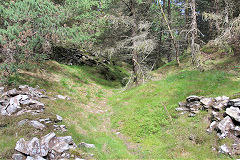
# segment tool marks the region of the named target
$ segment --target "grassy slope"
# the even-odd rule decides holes
[[[49,117],[46,115],[52,113],[61,115],[63,118],[63,122],[68,128],[68,132],[63,135],[72,135],[75,142],[77,145],[81,142],[92,143],[96,145],[97,149],[87,150],[82,150],[74,151],[81,155],[82,158],[89,158],[89,154],[93,153],[95,159],[104,159],[109,158],[113,159],[124,158],[134,158],[134,156],[129,153],[122,141],[110,132],[110,121],[108,121],[111,113],[111,108],[106,105],[107,102],[106,97],[112,94],[111,89],[115,87],[119,87],[120,83],[117,81],[112,82],[104,80],[103,76],[99,74],[97,69],[84,66],[80,67],[61,65],[55,62],[48,62],[45,66],[45,70],[36,70],[33,72],[22,71],[19,77],[12,77],[11,81],[16,83],[16,85],[21,84],[27,84],[34,87],[37,85],[41,88],[46,90],[50,97],[58,94],[70,96],[72,99],[68,101],[64,100],[58,100],[54,101],[47,99],[42,101],[47,105],[45,113],[41,116]],[[12,152],[17,140],[21,137],[30,138],[37,135],[31,133],[32,128],[26,125],[24,131],[22,128],[17,130],[16,123],[25,118],[35,118],[26,116],[20,116],[22,117],[8,119],[10,123],[8,127],[0,129],[0,157],[10,158]],[[47,133],[40,133],[36,136],[41,136]],[[7,118],[2,118],[1,121],[7,121]],[[115,74],[122,75],[121,73],[117,73]],[[57,134],[61,136],[61,133]]]
[[[228,159],[224,155],[219,155],[212,151],[212,147],[216,147],[217,144],[228,143],[228,140],[217,141],[214,134],[210,135],[206,134],[206,128],[208,127],[207,116],[207,112],[203,112],[194,118],[189,118],[185,116],[180,117],[176,114],[175,109],[179,101],[184,101],[186,97],[190,95],[209,96],[213,97],[225,95],[230,96],[240,91],[239,69],[229,73],[229,61],[235,65],[233,66],[239,65],[239,61],[227,58],[224,63],[218,64],[216,66],[226,70],[226,72],[222,71],[212,70],[204,72],[195,71],[191,70],[187,67],[177,67],[173,64],[169,64],[156,71],[161,77],[166,77],[161,80],[153,81],[139,87],[127,91],[121,94],[116,95],[112,97],[110,102],[114,110],[114,114],[112,117],[112,125],[121,132],[131,137],[132,141],[140,144],[142,148],[142,152],[138,156],[140,158],[169,159]],[[163,106],[165,103],[168,111],[174,119],[172,123],[171,123],[168,115]],[[193,140],[188,139],[191,136]]]

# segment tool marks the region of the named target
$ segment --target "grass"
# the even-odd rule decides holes
[[[142,146],[142,152],[137,156],[148,159],[225,159],[229,158],[222,155],[219,155],[212,151],[212,147],[215,147],[223,142],[217,140],[215,135],[209,135],[205,132],[208,126],[207,117],[207,113],[203,112],[195,118],[189,118],[186,116],[179,117],[176,113],[175,109],[179,101],[184,101],[185,98],[190,95],[194,95],[214,97],[223,95],[230,96],[240,91],[240,81],[232,80],[235,75],[215,70],[203,72],[196,71],[178,70],[178,71],[169,75],[165,79],[158,81],[153,81],[141,86],[116,95],[109,100],[114,110],[114,114],[112,116],[112,124],[113,128],[117,128],[120,132],[129,136],[133,142],[138,143]],[[162,104],[166,104],[168,111],[174,119],[172,124]],[[188,139],[192,134],[196,139],[193,141]]]
[[[111,74],[118,74],[118,77],[111,81],[105,79],[105,75],[104,75],[94,68],[83,66],[79,67],[62,65],[55,62],[47,62],[44,69],[31,71],[20,71],[20,74],[11,78],[9,82],[12,86],[10,88],[17,86],[20,84],[26,84],[33,87],[37,85],[41,88],[46,90],[48,96],[53,97],[58,94],[70,96],[71,100],[58,100],[54,101],[49,99],[43,99],[42,102],[46,104],[46,109],[43,115],[38,115],[47,118],[57,114],[63,117],[63,123],[68,127],[68,132],[63,134],[58,132],[57,135],[71,135],[77,145],[81,142],[92,143],[96,145],[96,149],[84,150],[83,148],[70,152],[78,153],[81,158],[91,158],[90,154],[94,154],[93,158],[100,159],[105,159],[109,158],[114,159],[123,158],[127,159],[130,158],[134,158],[126,148],[124,143],[113,133],[109,129],[105,130],[101,127],[110,128],[110,123],[105,122],[105,118],[110,116],[110,112],[99,112],[102,110],[110,109],[105,105],[106,97],[111,94],[111,89],[121,87],[121,76],[125,76],[125,73],[121,72],[115,67],[111,67]],[[4,128],[0,128],[0,158],[7,159],[11,158],[17,140],[22,137],[28,139],[34,136],[40,137],[50,132],[51,128],[49,128],[43,132],[33,132],[33,128],[29,126],[22,126],[26,129],[18,128],[16,126],[17,122],[27,117],[31,119],[37,119],[38,117],[26,115],[15,118],[0,117],[1,121],[0,124],[8,125]]]
[[[46,90],[49,96],[52,97],[59,94],[69,96],[72,100],[58,100],[54,101],[47,99],[42,100],[46,105],[46,113],[38,116],[53,117],[57,114],[63,117],[63,123],[68,127],[68,132],[63,134],[58,132],[57,135],[71,135],[76,144],[82,142],[91,143],[96,145],[96,149],[86,149],[82,148],[70,151],[81,158],[92,159],[229,159],[229,157],[221,155],[211,149],[221,144],[229,143],[230,139],[222,140],[217,140],[215,133],[210,135],[206,133],[206,129],[209,125],[207,112],[202,112],[195,117],[190,118],[186,115],[180,116],[176,113],[175,109],[178,103],[190,95],[209,96],[214,97],[223,95],[237,97],[240,92],[240,85],[239,74],[239,63],[230,59],[225,59],[215,63],[215,67],[223,71],[214,70],[213,66],[210,70],[203,72],[196,71],[191,68],[187,58],[183,57],[181,62],[188,65],[177,67],[174,62],[165,65],[153,73],[154,76],[161,76],[157,80],[149,82],[140,86],[123,92],[119,92],[119,88],[123,85],[121,79],[127,75],[126,71],[119,67],[109,66],[105,68],[100,68],[84,66],[67,66],[50,61],[45,64],[43,69],[36,69],[32,71],[20,71],[19,76],[14,76],[9,80],[10,88],[22,84],[27,84],[33,87],[37,85],[41,88]],[[17,140],[21,137],[29,139],[33,136],[41,136],[49,132],[51,128],[32,136],[32,128],[28,126],[24,126],[25,130],[16,127],[16,123],[27,117],[31,119],[38,118],[28,115],[24,115],[17,118],[10,118],[0,117],[0,126],[7,125],[6,127],[0,129],[0,158],[6,159],[10,158]],[[166,105],[168,111],[173,119],[172,123],[163,105]],[[230,62],[234,65],[233,70],[231,65],[227,66]],[[115,134],[120,131],[120,135]],[[90,156],[94,153],[94,157]]]

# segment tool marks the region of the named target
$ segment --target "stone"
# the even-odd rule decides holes
[[[225,143],[223,146],[222,144],[219,148],[219,153],[228,154],[230,154],[230,149]]]
[[[50,149],[49,146],[50,141],[54,138],[56,138],[56,134],[52,132],[53,133],[50,133],[41,138],[41,143],[40,141],[41,145],[41,156],[47,156],[48,153]]]
[[[12,97],[18,95],[20,93],[15,89],[17,88],[10,90],[6,93],[8,97]]]
[[[188,103],[184,102],[180,102],[178,103],[180,108],[185,107],[186,107],[186,104]]]
[[[236,99],[233,99],[228,102],[228,104],[229,106],[240,107],[240,98]]]
[[[198,101],[194,101],[196,102],[190,102],[187,104],[187,108],[188,108],[192,111],[197,111],[202,109],[202,106],[200,102]]]
[[[56,95],[56,98],[65,100],[69,100],[71,99],[67,96],[60,95]]]
[[[31,99],[27,99],[29,100],[24,100],[26,101],[20,103],[23,105],[28,106],[29,110],[30,109],[40,110],[45,108],[45,105],[42,103],[36,100]]]
[[[57,115],[56,116],[57,121],[55,122],[61,122],[63,119],[61,116]]]
[[[22,120],[18,122],[18,126],[22,126],[28,122],[28,119],[23,119],[25,120]]]
[[[4,89],[4,87],[0,87],[0,94],[1,96],[4,92],[5,87]]]
[[[240,127],[238,126],[236,126],[233,130],[234,132],[235,137],[236,136],[240,136]]]
[[[222,114],[221,116],[219,112],[212,111],[211,116],[212,116],[212,120],[215,121],[221,121],[222,118]]]
[[[215,100],[215,101],[219,102],[217,101],[229,101],[229,97],[223,96],[218,96],[220,97],[216,97]]]
[[[26,160],[47,160],[43,158],[44,157],[38,156],[33,156],[35,157],[28,156]]]
[[[79,147],[92,148],[96,148],[94,144],[90,144],[83,142],[82,142],[77,146]]]
[[[64,137],[58,137],[56,138],[60,141],[63,141],[68,144],[70,144],[68,145],[74,144],[73,140],[71,136],[66,136]]]
[[[176,111],[180,112],[185,111],[189,111],[189,108],[183,107],[179,107],[175,109]]]
[[[218,123],[215,121],[213,121],[210,125],[208,129],[207,128],[207,132],[212,133],[214,129],[215,130],[217,127]]]
[[[237,121],[240,122],[240,109],[236,107],[231,107],[226,109],[226,114],[228,115]]]
[[[17,141],[15,148],[15,150],[24,154],[29,155],[30,151],[29,153],[28,144],[29,143],[22,138],[21,139]]]
[[[195,113],[191,113],[187,116],[190,117],[195,117],[197,115]]]
[[[70,149],[69,144],[64,141],[58,141],[52,148],[53,150],[59,153],[62,153],[69,150]]]
[[[29,121],[29,125],[30,125],[37,129],[43,130],[45,127],[46,126],[41,123],[37,121],[33,120],[31,121]]]
[[[212,98],[203,98],[199,101],[204,105],[204,107],[208,109],[209,107],[213,105],[214,101],[214,99]]]
[[[38,138],[34,137],[33,139],[29,141],[27,146],[29,150],[29,155],[32,156],[37,156],[41,155],[40,140]]]
[[[227,134],[230,130],[235,128],[234,123],[233,125],[232,119],[228,116],[226,117],[221,121],[219,122],[218,126],[217,126],[219,130],[220,130],[222,134]]]
[[[12,155],[12,160],[25,160],[26,158],[23,154],[19,153],[16,153]]]
[[[186,98],[187,102],[191,102],[200,101],[201,97],[193,95],[191,96],[190,96]]]

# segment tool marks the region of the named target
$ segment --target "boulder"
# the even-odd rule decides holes
[[[96,148],[94,144],[90,144],[83,142],[82,142],[77,146],[79,147],[92,148]]]
[[[219,122],[218,126],[217,126],[219,130],[220,130],[222,134],[227,134],[230,130],[235,128],[234,123],[233,125],[232,119],[228,116],[226,117],[221,121]]]
[[[201,97],[193,95],[186,98],[187,103],[188,102],[191,102],[200,101]]]
[[[26,158],[23,154],[19,153],[16,153],[12,155],[12,160],[25,160]]]
[[[196,102],[190,102],[187,104],[187,108],[188,108],[192,111],[197,111],[202,109],[202,106],[200,102],[198,101],[194,101]]]
[[[207,109],[212,106],[215,101],[213,98],[202,98],[200,101],[202,104],[203,105],[205,106],[203,107]]]
[[[231,150],[231,148],[224,144],[225,145],[221,145],[219,148],[219,153],[228,154],[230,154]]]
[[[41,155],[40,140],[38,138],[34,137],[33,139],[29,141],[27,145],[29,152],[29,154],[27,155],[34,156],[40,156]]]
[[[212,133],[214,129],[215,130],[217,127],[218,123],[215,121],[213,121],[210,125],[208,129],[207,128],[207,132]]]
[[[22,138],[21,139],[17,141],[15,148],[15,150],[24,154],[29,155],[30,151],[29,153],[28,144],[29,143]]]
[[[233,99],[228,102],[228,105],[231,106],[236,107],[240,107],[240,98],[236,99]]]
[[[31,120],[33,121],[29,121],[29,125],[30,125],[37,129],[43,130],[46,126],[39,122],[35,120]]]
[[[56,122],[61,122],[63,119],[61,116],[57,115],[56,116]]]
[[[226,109],[226,114],[228,115],[237,121],[240,122],[240,109],[236,107],[231,107]]]
[[[56,138],[56,134],[52,132],[53,133],[50,133],[45,136],[41,138],[41,143],[40,141],[41,147],[41,156],[47,156],[48,153],[50,149],[49,145],[50,141],[54,138]]]
[[[69,150],[70,149],[69,144],[64,141],[59,141],[51,148],[58,153],[62,153]]]

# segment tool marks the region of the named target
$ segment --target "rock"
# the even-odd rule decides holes
[[[76,158],[74,159],[77,160],[84,160],[86,159]]]
[[[23,119],[25,120],[22,120],[18,122],[18,126],[21,126],[27,123],[28,121],[28,119]]]
[[[63,132],[66,132],[67,130],[66,126],[64,125],[53,125],[54,129],[55,130]]]
[[[215,121],[213,121],[210,125],[210,126],[207,130],[207,132],[212,133],[214,129],[215,130],[217,127],[218,123]]]
[[[56,116],[57,121],[55,122],[61,122],[63,119],[61,116],[57,115]]]
[[[43,156],[43,157],[47,155],[49,151],[50,147],[49,149],[49,144],[52,139],[55,138],[56,138],[56,134],[52,132],[53,133],[50,133],[45,136],[41,138],[41,156]]]
[[[202,106],[200,102],[198,101],[194,101],[196,102],[190,102],[187,104],[187,108],[188,108],[192,111],[197,111],[202,109]]]
[[[225,145],[221,145],[219,149],[219,153],[228,154],[230,154],[230,149],[227,145],[223,144]]]
[[[94,144],[88,144],[84,142],[82,142],[77,146],[79,147],[92,148],[96,148]]]
[[[229,101],[229,97],[223,96],[221,97],[216,97],[215,100],[216,101],[213,105],[212,107],[215,109],[220,111],[224,109],[224,107],[227,107]]]
[[[52,148],[53,150],[59,153],[63,153],[64,151],[68,151],[70,149],[69,144],[64,141],[59,141],[59,142],[55,144]]]
[[[26,158],[23,154],[19,153],[16,153],[12,155],[12,160],[25,160]]]
[[[195,113],[191,113],[187,116],[190,117],[195,117],[197,115]]]
[[[228,106],[240,107],[240,98],[236,99],[233,99],[228,102]]]
[[[204,107],[208,109],[209,107],[213,105],[214,101],[214,99],[212,98],[203,98],[199,101],[204,105]]]
[[[240,136],[240,127],[238,126],[236,126],[233,130],[234,132],[235,137],[236,136]]]
[[[15,148],[15,150],[24,154],[29,155],[30,151],[29,153],[28,144],[29,143],[22,138],[21,139],[17,141]]]
[[[31,99],[27,99],[29,100],[26,100],[20,103],[23,105],[28,106],[29,109],[40,110],[45,108],[45,105],[42,103],[36,100]]]
[[[225,96],[218,96],[220,97],[216,97],[215,100],[215,101],[219,102],[217,101],[229,101],[230,98]]]
[[[200,101],[201,97],[193,95],[191,96],[190,96],[186,98],[187,102],[191,102]]]
[[[39,119],[39,122],[42,122],[46,124],[53,123],[50,118],[45,118],[47,119]]]
[[[6,96],[11,97],[18,95],[20,93],[15,89],[17,88],[10,90],[7,92],[6,91]],[[4,93],[3,95],[5,96]]]
[[[5,87],[4,89],[4,87],[0,87],[0,94],[1,96],[4,92]]]
[[[60,95],[56,95],[56,98],[65,100],[69,100],[71,99],[67,96]]]
[[[47,160],[45,159],[40,156],[33,156],[35,157],[28,156],[26,160]]]
[[[185,111],[189,111],[189,108],[183,107],[179,107],[175,109],[176,111],[180,112]]]
[[[231,107],[226,109],[226,114],[228,115],[237,121],[240,122],[240,109],[236,107]]]
[[[37,156],[41,155],[41,153],[40,142],[38,138],[34,137],[33,139],[29,141],[27,146],[29,151],[29,155],[32,156]]]
[[[63,137],[58,137],[56,138],[60,141],[63,141],[68,144],[70,145],[74,144],[73,140],[71,136],[67,136]]]
[[[46,126],[41,123],[37,121],[33,120],[34,121],[30,121],[29,124],[30,125],[37,129],[43,130],[45,127]]]
[[[235,127],[230,117],[228,116],[226,117],[221,121],[220,122],[217,127],[218,127],[218,128],[221,132],[223,134],[227,134],[230,130],[235,128]]]
[[[188,103],[184,102],[180,102],[178,103],[180,108],[185,107],[186,107],[186,104]]]
[[[212,111],[211,116],[212,116],[212,120],[215,121],[221,121],[222,117],[223,119],[222,114],[221,116],[219,112]]]

